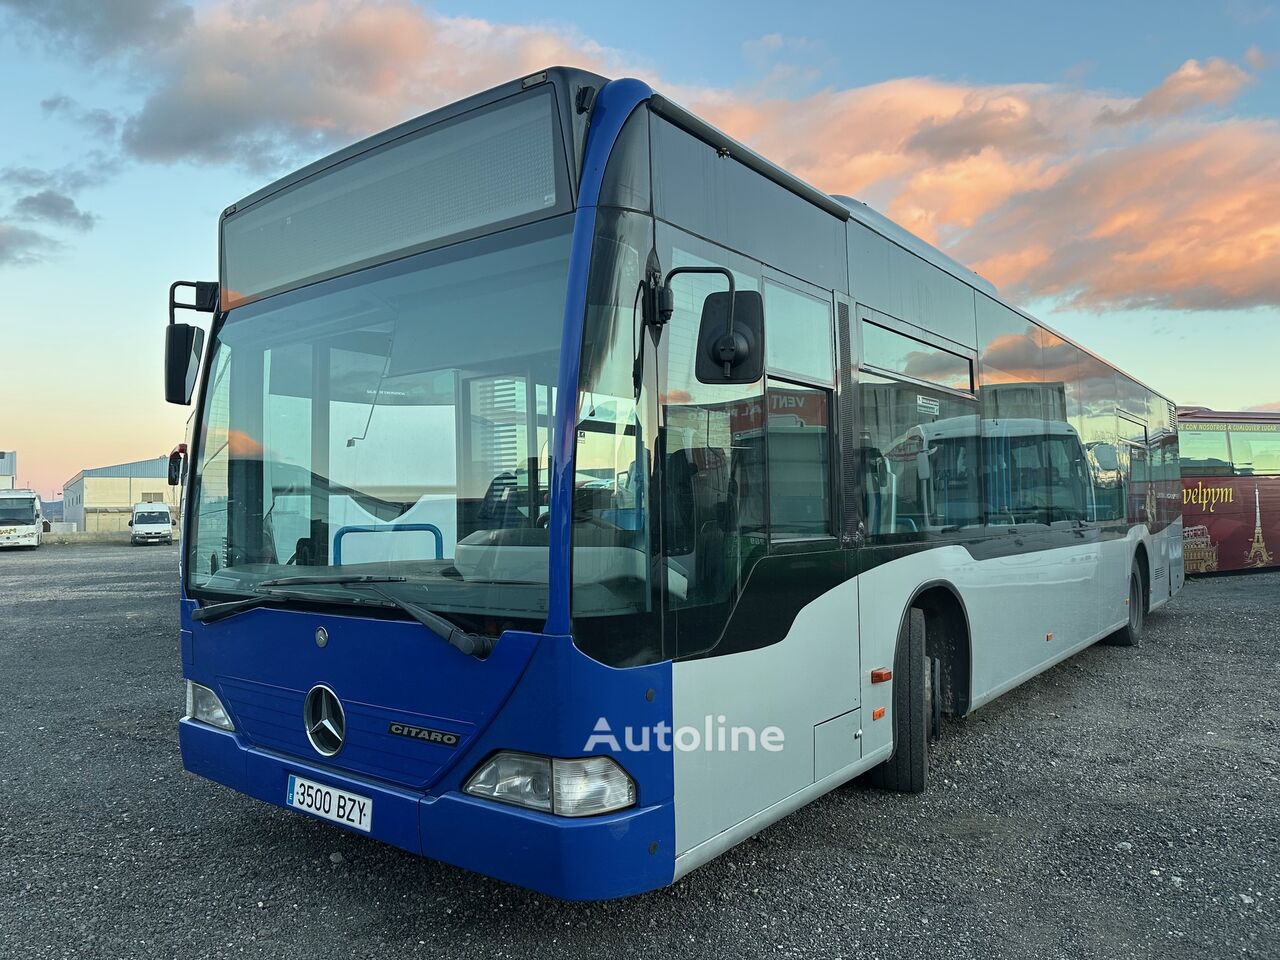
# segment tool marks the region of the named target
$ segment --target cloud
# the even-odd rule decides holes
[[[176,40],[188,30],[194,19],[191,8],[177,0],[0,0],[0,8],[7,8],[37,26],[46,42],[61,51],[67,46],[88,60],[97,60],[122,53],[131,53],[141,48],[153,48]]]
[[[618,55],[583,38],[550,28],[502,25],[474,19],[437,16],[398,0],[370,5],[331,0],[282,6],[221,4],[202,10],[198,28],[168,47],[146,54],[146,68],[161,80],[123,127],[123,147],[136,158],[163,162],[190,160],[236,164],[255,169],[272,169],[334,148],[485,88],[560,61],[592,68],[620,68]]]
[[[91,13],[82,25],[66,10],[100,7],[85,0],[58,6],[3,0],[49,40],[65,37],[86,58],[111,56],[142,93],[138,107],[122,119],[120,143],[130,156],[147,161],[231,164],[274,175],[382,128],[501,82],[561,61],[610,75],[639,75],[783,166],[828,192],[857,196],[978,270],[1018,300],[1048,297],[1080,307],[1151,306],[1219,309],[1280,302],[1280,123],[1223,116],[1213,108],[1229,102],[1252,78],[1243,67],[1218,58],[1188,60],[1141,97],[1116,97],[1075,83],[972,84],[912,76],[859,87],[815,87],[806,73],[822,55],[821,46],[773,34],[744,45],[744,57],[755,64],[760,83],[730,88],[674,86],[632,59],[563,27],[514,25],[440,14],[406,1],[309,0],[276,4],[211,0],[190,11],[175,2],[140,0],[123,12]],[[47,188],[75,195],[68,182],[41,181],[27,168],[9,169],[0,178],[30,194]],[[45,109],[75,119],[87,112],[68,97],[53,96]],[[1246,57],[1256,71],[1260,52]]]
[[[59,243],[37,231],[24,228],[0,220],[0,266],[13,265],[28,265],[40,262],[44,259],[44,254],[57,250]]]
[[[1267,69],[1271,66],[1272,60],[1261,48],[1254,44],[1247,49],[1245,55],[1245,61],[1248,66],[1256,72],[1261,72]]]
[[[1098,123],[1115,124],[1174,116],[1199,107],[1226,104],[1254,79],[1250,74],[1238,66],[1220,58],[1212,58],[1203,64],[1194,59],[1189,59],[1157,86],[1128,107],[1118,110],[1107,107],[1098,116]]]
[[[1028,101],[1015,96],[979,100],[951,116],[928,118],[906,143],[907,150],[921,150],[936,160],[947,161],[976,155],[989,147],[1014,154],[1041,153],[1061,149],[1063,140],[1052,135],[1046,125],[1034,115]]]
[[[1168,131],[1148,141],[1097,151],[1065,161],[1063,173],[1047,186],[1019,193],[990,211],[953,245],[953,251],[1015,297],[1052,296],[1085,308],[1161,306],[1188,310],[1280,304],[1280,131],[1274,123],[1233,121]],[[1037,255],[1019,259],[1018,251],[1036,251]]]
[[[68,119],[84,127],[92,134],[104,140],[111,140],[115,137],[119,123],[118,118],[109,111],[101,108],[83,109],[74,99],[62,94],[58,94],[42,100],[39,105],[47,116],[56,116]]]
[[[91,229],[96,220],[95,216],[80,209],[72,197],[51,189],[46,189],[36,193],[21,197],[14,204],[14,213],[24,220],[41,221],[57,225],[70,227],[84,231]]]
[[[100,151],[87,151],[82,163],[50,169],[31,167],[0,167],[0,185],[26,190],[50,188],[69,193],[74,193],[89,187],[100,186],[117,173],[120,164],[118,159]]]

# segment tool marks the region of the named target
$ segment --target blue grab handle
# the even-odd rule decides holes
[[[333,566],[342,566],[342,540],[347,534],[366,532],[425,531],[434,534],[436,548],[436,560],[443,560],[443,536],[441,531],[436,525],[428,523],[395,523],[382,525],[375,524],[361,525],[350,525],[342,527],[335,533]]]

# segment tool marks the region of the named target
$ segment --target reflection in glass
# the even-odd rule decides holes
[[[246,596],[261,580],[304,573],[372,573],[407,577],[415,600],[439,609],[520,617],[544,614],[548,573],[548,448],[558,367],[569,244],[569,221],[550,221],[356,274],[234,311],[217,334],[193,493],[195,521],[187,567],[193,589]],[[368,596],[338,585],[322,588],[332,595]]]

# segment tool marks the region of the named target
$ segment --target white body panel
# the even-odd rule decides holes
[[[1177,523],[1154,537],[1139,526],[1123,538],[1102,539],[1097,529],[1085,531],[1078,544],[978,560],[962,544],[938,546],[884,562],[804,606],[783,641],[754,651],[673,664],[673,724],[702,728],[708,715],[729,725],[778,726],[785,732],[785,748],[779,752],[673,751],[676,805],[677,877],[828,790],[890,757],[893,737],[892,682],[872,685],[869,674],[877,667],[892,668],[901,621],[914,596],[930,584],[948,584],[959,596],[968,616],[971,636],[971,710],[1125,625],[1128,571],[1139,542],[1152,558],[1160,553],[1159,541],[1181,536]],[[815,770],[815,726],[847,714],[828,730],[852,731],[846,765],[831,763],[829,736],[822,770]],[[1167,578],[1161,594],[1152,593],[1153,607],[1169,598]],[[878,721],[871,718],[880,706],[886,709]]]
[[[814,600],[801,610],[784,640],[760,649],[724,656],[679,662],[673,665],[673,726],[704,729],[708,715],[729,727],[748,726],[758,732],[775,725],[785,736],[781,751],[673,751],[676,804],[676,850],[680,854],[814,783],[814,727],[858,707],[860,666],[857,627],[859,586],[851,579]],[[860,758],[859,742],[849,739],[849,764]]]

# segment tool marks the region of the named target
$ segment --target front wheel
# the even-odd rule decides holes
[[[895,792],[922,793],[927,787],[929,771],[928,749],[933,730],[935,689],[932,666],[926,654],[926,628],[924,611],[912,607],[899,635],[893,669],[893,699],[894,751],[890,759],[868,772],[868,780],[872,785]]]
[[[1136,561],[1132,566],[1129,580],[1127,604],[1128,616],[1126,624],[1103,641],[1107,644],[1117,646],[1136,647],[1141,645],[1145,627],[1146,603],[1146,594],[1141,569]]]

